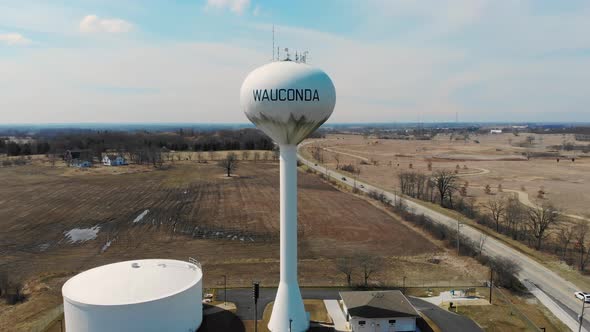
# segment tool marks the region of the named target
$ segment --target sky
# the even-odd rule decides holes
[[[309,63],[326,71],[336,85],[337,105],[329,122],[406,122],[479,121],[534,122],[572,121],[589,122],[590,116],[590,0],[305,0],[289,1],[255,0],[188,0],[184,1],[124,0],[28,1],[0,0],[0,124],[24,123],[135,122],[240,123],[248,121],[239,107],[239,91],[242,81],[250,71],[272,60],[272,28],[274,24],[276,46],[294,51],[309,51]]]

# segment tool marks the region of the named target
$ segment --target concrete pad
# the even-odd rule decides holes
[[[338,300],[324,300],[324,303],[328,312],[334,323],[334,327],[335,331],[340,332],[344,332],[351,331],[347,327],[347,322],[343,312],[339,305]]]

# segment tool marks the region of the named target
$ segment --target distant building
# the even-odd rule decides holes
[[[362,291],[340,292],[344,313],[350,327],[351,331],[356,332],[392,332],[396,331],[413,332],[417,331],[416,324],[416,318],[420,317],[419,313],[403,294],[397,290],[390,291]]]
[[[490,132],[490,134],[502,134],[503,130],[502,132],[502,129],[491,129]]]
[[[104,166],[118,166],[127,165],[127,162],[125,158],[121,156],[111,155],[105,154],[102,159],[102,162]]]
[[[93,166],[92,162],[78,159],[74,159],[70,161],[70,166],[82,168],[89,168]]]
[[[68,150],[64,153],[63,158],[65,162],[68,167],[72,166],[77,167],[92,167],[92,162],[93,158],[92,151],[88,149],[75,149],[73,150]]]

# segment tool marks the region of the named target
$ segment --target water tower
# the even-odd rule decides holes
[[[303,62],[286,60],[272,62],[256,69],[249,74],[243,83],[240,97],[242,108],[249,120],[274,140],[280,146],[280,282],[268,328],[273,332],[300,332],[308,329],[309,321],[305,311],[297,279],[297,145],[325,122],[329,117],[334,109],[336,98],[334,85],[326,73]]]

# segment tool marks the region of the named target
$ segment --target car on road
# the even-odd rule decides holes
[[[574,293],[577,299],[584,301],[586,303],[590,303],[590,293],[579,291]]]
[[[364,185],[363,186],[361,183],[360,188],[365,188]]]
[[[340,178],[344,181],[348,180],[344,177]]]

